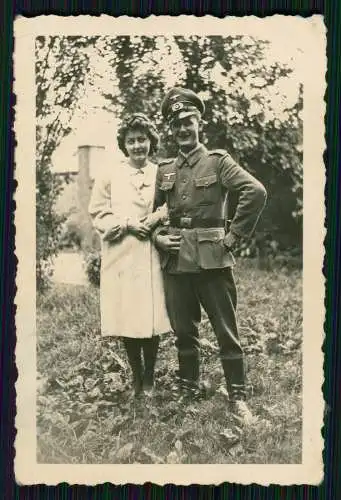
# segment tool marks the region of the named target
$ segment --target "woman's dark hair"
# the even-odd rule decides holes
[[[128,154],[125,145],[125,141],[128,131],[136,130],[140,130],[144,132],[148,137],[150,141],[150,146],[149,155],[153,155],[157,151],[159,144],[159,136],[155,127],[152,123],[147,116],[142,113],[133,113],[128,119],[124,120],[118,130],[117,139],[118,145],[120,149],[126,157]]]

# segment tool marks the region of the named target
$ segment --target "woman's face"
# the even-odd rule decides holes
[[[128,130],[125,137],[125,147],[129,157],[132,163],[139,166],[144,164],[148,157],[151,143],[149,137],[143,130],[137,129],[135,130]]]

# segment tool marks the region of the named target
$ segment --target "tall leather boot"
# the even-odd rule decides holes
[[[130,338],[124,337],[124,343],[130,367],[131,367],[133,379],[133,387],[134,395],[137,396],[141,393],[142,389],[143,381],[143,368],[141,346],[141,339]]]
[[[227,358],[221,360],[225,378],[226,384],[229,395],[229,400],[240,399],[244,399],[244,401],[246,397],[245,388],[245,378],[243,358],[235,358],[225,359]]]
[[[159,344],[160,336],[153,336],[153,337],[141,340],[143,353],[145,370],[143,380],[143,391],[146,396],[151,396],[153,391],[154,385],[154,374]]]
[[[191,351],[186,353],[178,352],[179,369],[178,374],[178,383],[180,395],[185,399],[198,399],[201,395],[199,383],[199,371],[200,357],[198,352]]]
[[[243,425],[251,425],[256,420],[253,416],[246,403],[245,376],[243,358],[233,358],[231,359],[222,359],[222,364],[224,372],[227,388],[229,395],[229,405],[232,412]]]

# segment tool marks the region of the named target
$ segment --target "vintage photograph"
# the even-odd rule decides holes
[[[185,465],[208,464],[235,465],[302,465],[304,461],[304,390],[303,357],[310,335],[304,336],[304,267],[310,250],[323,258],[323,248],[306,246],[306,199],[315,195],[306,191],[306,168],[317,179],[324,179],[323,155],[307,167],[305,160],[306,94],[309,108],[314,100],[306,93],[307,43],[302,34],[303,23],[292,22],[292,30],[267,29],[255,21],[255,29],[243,30],[231,24],[211,32],[133,30],[94,32],[36,30],[32,37],[34,86],[31,90],[34,101],[34,213],[35,283],[31,283],[34,296],[34,396],[35,462],[41,465]],[[310,332],[311,342],[317,341],[317,354],[323,342],[323,322],[316,321],[317,333]],[[322,235],[316,242],[323,242],[323,217],[320,227],[311,229]],[[320,213],[324,212],[323,199],[316,198]],[[323,291],[320,300],[309,302],[323,307]],[[320,385],[316,386],[317,396],[322,398]],[[315,368],[323,367],[317,358]]]

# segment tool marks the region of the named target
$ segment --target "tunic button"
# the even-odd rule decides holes
[[[186,199],[186,195],[184,195],[186,194],[182,195],[182,199],[185,200]]]

